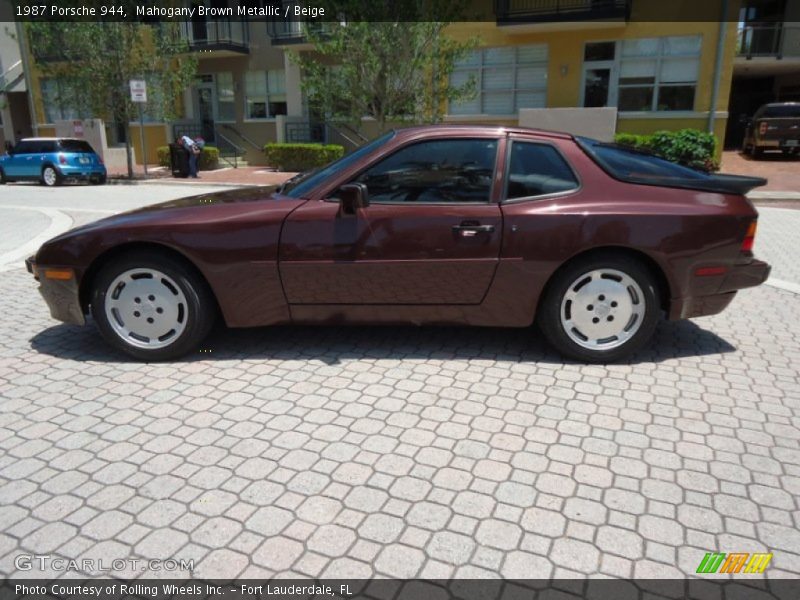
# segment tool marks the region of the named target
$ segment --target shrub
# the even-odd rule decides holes
[[[719,164],[716,157],[717,139],[713,134],[694,129],[685,129],[677,131],[659,131],[651,135],[641,135],[621,133],[615,136],[615,141],[620,144],[629,146],[639,149],[648,150],[665,159],[687,166],[707,171],[718,170]]]
[[[199,170],[212,170],[217,168],[219,163],[219,149],[213,146],[206,145],[201,152],[198,165]],[[158,165],[165,167],[170,167],[170,151],[169,146],[161,146],[157,148]]]
[[[344,148],[339,145],[326,145],[314,143],[272,143],[265,145],[264,149],[268,164],[282,171],[303,171],[322,166],[343,156]]]

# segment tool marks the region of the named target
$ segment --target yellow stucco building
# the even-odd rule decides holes
[[[478,85],[476,98],[447,108],[445,122],[518,124],[521,108],[591,107],[608,106],[618,107],[617,132],[644,133],[688,127],[712,131],[723,141],[737,45],[737,19],[741,0],[543,0],[499,0],[493,4],[491,20],[455,23],[446,32],[456,38],[479,38],[479,47],[455,69],[450,78],[455,85],[474,77]],[[148,156],[153,158],[157,147],[169,142],[178,130],[202,134],[211,144],[237,146],[251,163],[264,162],[260,149],[266,142],[317,139],[331,133],[313,126],[301,87],[301,73],[287,55],[290,50],[305,51],[299,24],[256,21],[228,21],[221,34],[218,23],[188,22],[183,30],[192,49],[199,52],[198,78],[183,97],[183,118],[173,123],[147,123],[144,130]],[[37,76],[35,66],[31,68],[36,135],[52,135],[55,116],[69,117],[67,107],[56,107]],[[133,123],[131,135],[137,157],[141,157],[139,124]],[[369,136],[373,128],[366,119],[362,130]]]

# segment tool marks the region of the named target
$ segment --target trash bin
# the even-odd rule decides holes
[[[170,152],[170,166],[173,177],[187,178],[189,175],[189,153],[182,145],[171,143],[173,144],[169,144]]]

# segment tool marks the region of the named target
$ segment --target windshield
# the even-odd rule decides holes
[[[579,137],[579,142],[597,161],[603,168],[616,178],[627,181],[644,182],[648,180],[658,181],[671,180],[704,180],[710,178],[707,174],[669,161],[654,155],[616,144],[610,144],[587,138]]]
[[[390,132],[360,147],[350,154],[339,159],[318,170],[306,172],[290,180],[280,189],[280,193],[295,198],[303,198],[313,189],[334,173],[347,168],[394,137],[395,132]]]
[[[778,105],[765,107],[761,116],[763,118],[800,118],[800,104],[788,104],[786,105]]]

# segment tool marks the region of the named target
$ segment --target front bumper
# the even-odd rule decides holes
[[[83,325],[87,322],[80,302],[78,285],[75,277],[68,279],[52,279],[42,275],[44,270],[36,265],[34,257],[29,257],[25,262],[26,268],[40,284],[39,291],[46,303],[53,318],[70,324]]]
[[[762,260],[753,260],[747,264],[735,265],[725,274],[713,277],[704,277],[702,288],[707,293],[700,293],[690,297],[675,299],[671,302],[669,318],[674,320],[714,315],[723,311],[731,302],[739,290],[757,286],[765,282],[768,278],[772,267]]]

